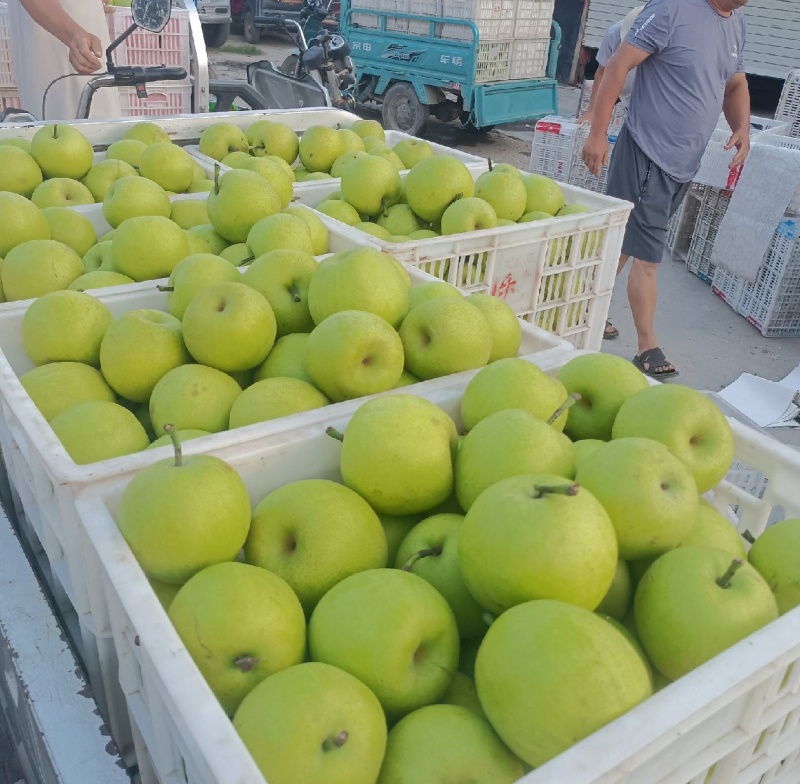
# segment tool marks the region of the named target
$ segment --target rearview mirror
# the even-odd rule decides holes
[[[134,23],[140,28],[153,33],[158,33],[162,31],[170,19],[171,13],[171,0],[132,0],[131,7],[132,15]]]

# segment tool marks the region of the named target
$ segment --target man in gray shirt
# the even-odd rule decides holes
[[[593,108],[594,121],[583,151],[584,162],[598,176],[608,157],[607,131],[614,106],[630,70],[637,69],[626,122],[618,137],[609,171],[608,194],[635,203],[626,231],[618,271],[633,257],[627,290],[638,338],[638,352],[633,362],[652,377],[663,378],[676,375],[675,367],[666,359],[653,329],[657,297],[657,265],[662,259],[667,223],[679,206],[697,170],[722,109],[733,132],[726,149],[737,149],[730,166],[740,166],[749,151],[750,102],[743,61],[746,25],[741,8],[749,0],[650,0],[609,62]],[[605,336],[615,337],[618,331],[608,323]]]

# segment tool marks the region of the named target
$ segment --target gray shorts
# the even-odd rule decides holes
[[[680,183],[665,172],[642,151],[628,132],[627,126],[623,125],[617,139],[611,159],[608,175],[607,195],[633,202],[634,208],[627,224],[622,246],[622,253],[645,262],[659,263],[662,259],[668,222],[679,207],[692,183]]]

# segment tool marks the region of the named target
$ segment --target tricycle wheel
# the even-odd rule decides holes
[[[423,132],[430,115],[429,107],[421,103],[417,97],[413,86],[407,82],[395,82],[386,93],[383,99],[382,115],[383,125],[386,129],[401,131],[410,135],[418,136]]]
[[[475,124],[470,114],[466,112],[461,112],[459,116],[460,124],[459,122],[461,128],[472,133],[480,134],[484,134],[494,129],[495,125],[490,125],[478,127]]]
[[[244,11],[242,20],[243,36],[246,42],[254,45],[259,43],[261,36],[261,29],[256,25],[254,16],[252,11],[248,6]]]
[[[228,39],[230,31],[230,22],[225,24],[203,25],[202,30],[206,46],[210,48],[218,48],[223,46]]]

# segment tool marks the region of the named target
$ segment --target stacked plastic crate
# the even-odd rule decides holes
[[[569,182],[579,127],[573,118],[551,115],[537,121],[534,127],[534,135],[529,169],[531,173],[541,174],[561,182]]]
[[[697,184],[692,184],[691,189],[668,225],[666,245],[675,260],[685,261],[687,257],[690,246],[700,216],[701,208],[709,187]]]
[[[9,108],[20,108],[21,106],[16,84],[12,58],[10,28],[7,3],[0,1],[0,111]]]
[[[794,137],[800,137],[800,70],[794,70],[789,73],[784,85],[778,107],[776,112],[775,119],[791,124],[788,135]]]
[[[189,17],[185,9],[173,8],[171,17],[167,25],[161,33],[156,34],[143,30],[136,30],[115,50],[115,61],[118,65],[139,66],[166,66],[183,67],[187,72],[187,79],[182,82],[155,82],[147,85],[148,98],[138,98],[134,87],[119,89],[122,112],[122,116],[169,116],[192,113],[192,85],[189,77],[191,62]],[[131,8],[117,7],[108,17],[109,32],[112,40],[124,33],[132,23]]]

